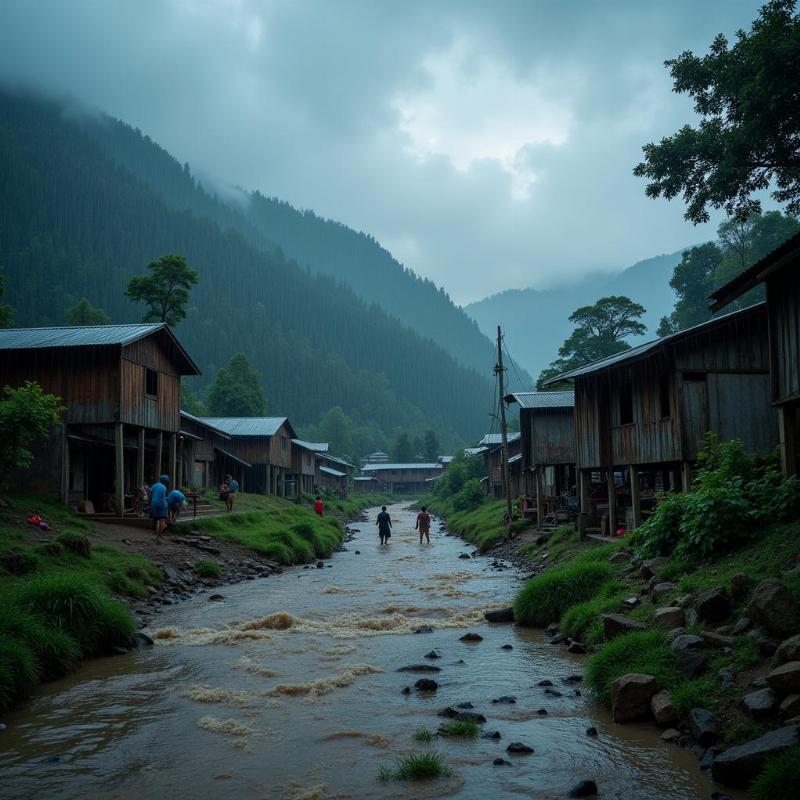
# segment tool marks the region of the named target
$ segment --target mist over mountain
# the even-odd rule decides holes
[[[671,312],[675,302],[675,294],[669,283],[674,268],[681,259],[682,250],[640,261],[615,275],[591,273],[575,285],[543,290],[529,289],[504,291],[466,306],[465,311],[471,316],[486,335],[492,335],[499,323],[504,329],[507,344],[512,354],[529,373],[535,376],[556,357],[560,346],[573,329],[568,317],[579,306],[593,303],[604,295],[624,295],[643,305],[647,311],[642,320],[648,329],[646,336],[631,338],[631,343],[655,338],[660,318]]]

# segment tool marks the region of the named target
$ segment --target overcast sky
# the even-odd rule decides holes
[[[256,189],[370,233],[408,267],[442,285],[461,304],[506,288],[547,286],[598,268],[611,269],[710,238],[715,225],[697,228],[683,221],[683,203],[646,200],[643,181],[630,174],[644,143],[669,134],[691,118],[690,103],[674,94],[663,61],[686,49],[705,50],[715,34],[749,26],[761,3],[742,0],[540,0],[468,2],[385,0],[266,1],[112,0],[2,0],[0,7],[0,76],[68,93],[138,127],[200,174],[223,185]]]

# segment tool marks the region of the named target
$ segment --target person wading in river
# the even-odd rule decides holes
[[[376,522],[379,530],[380,545],[387,544],[391,534],[392,521],[390,516],[386,509],[386,506],[382,506],[382,511],[378,514]]]
[[[427,543],[430,543],[430,533],[431,515],[427,512],[427,508],[423,506],[420,512],[417,516],[415,528],[419,531],[420,543],[421,545],[423,542],[423,536],[427,539]]]

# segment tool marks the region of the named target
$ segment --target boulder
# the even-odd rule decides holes
[[[773,578],[762,582],[754,589],[748,608],[748,616],[758,624],[775,634],[785,635],[790,633],[795,629],[798,616],[798,607],[788,588],[779,580]]]
[[[505,644],[500,647],[500,649],[508,651],[513,650],[513,646],[510,644]]]
[[[653,624],[658,627],[668,630],[680,627],[684,625],[684,612],[682,608],[675,606],[668,606],[657,609],[653,616]]]
[[[635,721],[648,718],[650,714],[650,700],[657,691],[657,682],[653,676],[639,673],[629,673],[616,679],[613,683],[611,689],[612,713],[615,722],[624,722]]]
[[[493,760],[493,765],[497,766],[510,765],[512,763],[500,757],[498,757]]]
[[[501,609],[493,609],[484,611],[484,617],[488,622],[501,623],[509,623],[514,622],[514,611],[512,607],[509,607]]]
[[[637,607],[640,603],[640,599],[635,595],[631,595],[623,600],[622,605],[624,609],[632,609]]]
[[[423,656],[428,659],[437,659],[441,658],[441,656],[437,651],[433,650],[429,652]]]
[[[582,780],[571,789],[568,796],[571,798],[580,798],[592,796],[597,794],[598,790],[596,783],[592,780]]]
[[[730,581],[731,589],[731,593],[734,599],[738,601],[745,597],[749,589],[750,579],[745,573],[737,573],[732,576]]]
[[[485,739],[490,739],[497,740],[502,738],[500,732],[495,730],[496,731],[490,731],[484,732],[480,734],[480,738]]]
[[[458,721],[470,721],[482,724],[486,722],[485,716],[481,713],[452,707],[447,707],[439,712],[438,716],[454,719]]]
[[[800,661],[792,661],[779,666],[767,675],[767,681],[770,687],[782,695],[800,693]]]
[[[683,634],[678,636],[672,641],[671,646],[672,650],[676,652],[689,649],[698,649],[704,645],[703,639],[699,636],[691,634]]]
[[[751,620],[747,617],[743,617],[738,619],[731,631],[731,633],[734,637],[743,633],[749,628],[751,624]]]
[[[478,642],[483,641],[483,637],[476,633],[470,632],[460,637],[460,641],[465,642]]]
[[[668,582],[660,582],[654,585],[651,589],[651,593],[654,599],[658,599],[674,591],[677,587],[675,583],[666,581]]]
[[[757,776],[767,759],[784,751],[800,742],[799,728],[795,726],[787,726],[769,732],[753,740],[725,750],[716,756],[712,768],[712,776],[715,781],[728,785],[745,787]]]
[[[608,559],[611,564],[619,564],[626,563],[630,562],[631,558],[630,554],[628,552],[620,550],[615,553]]]
[[[567,649],[569,653],[576,654],[586,654],[586,649],[584,645],[576,641],[572,641]]]
[[[665,742],[671,743],[675,743],[679,741],[681,737],[681,732],[674,728],[668,728],[661,734],[660,739]]]
[[[516,704],[516,697],[508,695],[503,696],[499,697],[492,700],[492,704]]]
[[[672,605],[680,607],[685,609],[691,604],[692,600],[692,594],[685,594],[674,598]]]
[[[517,742],[511,742],[506,749],[507,752],[511,754],[529,754],[534,752],[533,748],[523,743]]]
[[[700,708],[695,708],[690,710],[688,717],[688,724],[693,737],[702,747],[710,747],[715,744],[719,733],[719,723],[715,715],[706,709]]]
[[[759,720],[769,717],[778,705],[778,698],[774,691],[770,688],[765,688],[746,694],[742,701],[742,705],[747,715],[754,719]]]
[[[588,728],[587,727],[586,734],[587,736],[592,737],[597,737],[598,735],[598,731],[596,727],[592,726]]]
[[[622,634],[634,631],[646,630],[646,626],[643,623],[632,620],[623,615],[614,613],[603,614],[601,618],[603,623],[604,635],[606,640],[610,640]]]
[[[548,687],[544,689],[544,693],[552,697],[559,698],[563,696],[559,690],[552,688]]]
[[[705,643],[712,648],[721,649],[727,647],[732,647],[734,644],[734,638],[714,632],[703,631],[701,635]]]
[[[399,668],[398,671],[403,672],[440,672],[441,668],[437,666],[428,664],[413,664]]]
[[[718,587],[704,592],[697,596],[694,606],[695,610],[702,621],[712,623],[722,622],[731,613],[731,602],[728,594],[723,587]]]
[[[438,688],[438,684],[435,680],[423,678],[418,680],[415,684],[415,688],[419,690],[424,691],[435,692]]]
[[[779,707],[780,716],[785,719],[794,717],[800,714],[800,694],[799,693],[789,695],[782,700]]]
[[[652,715],[656,723],[662,727],[669,727],[677,722],[677,715],[673,707],[669,692],[662,690],[653,695],[650,702]]]
[[[640,570],[640,574],[644,579],[648,579],[654,576],[659,568],[665,565],[669,562],[669,558],[665,557],[656,557],[643,561]]]
[[[695,678],[704,673],[708,666],[708,658],[702,653],[689,649],[685,649],[676,652],[676,659],[678,666],[684,675],[690,680]]]
[[[781,664],[791,661],[795,661],[800,660],[800,633],[781,642],[777,649],[775,654],[777,662]]]

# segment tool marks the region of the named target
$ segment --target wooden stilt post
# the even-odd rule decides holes
[[[145,483],[145,428],[140,428],[138,432],[137,443],[137,492]]]
[[[794,406],[784,405],[779,408],[778,417],[779,423],[780,447],[782,466],[785,475],[790,476],[798,473],[797,452],[797,439],[796,410]]]
[[[681,487],[683,492],[689,491],[691,484],[691,465],[687,462],[682,462],[680,471],[681,477]]]
[[[583,541],[586,537],[586,530],[588,526],[590,513],[589,500],[589,473],[585,470],[580,470],[578,474],[578,481],[580,509],[578,520],[578,524],[579,540]]]
[[[177,474],[177,433],[170,433],[169,452],[169,474],[173,488],[177,488],[180,484]]]
[[[163,432],[158,430],[156,441],[156,451],[153,480],[157,481],[162,473],[163,449]]]
[[[124,516],[124,460],[123,437],[123,423],[118,421],[115,425],[115,493],[116,515],[120,517]]]
[[[69,441],[67,433],[67,426],[66,423],[62,425],[62,476],[61,499],[67,505],[69,501],[70,456],[70,452]]]
[[[617,527],[616,510],[616,496],[614,480],[614,470],[612,465],[607,468],[607,472],[608,504],[609,504],[608,513],[609,536],[615,536]]]
[[[639,470],[635,465],[629,465],[630,486],[633,514],[633,529],[640,527],[642,521],[639,479]]]
[[[536,497],[537,528],[541,529],[544,521],[544,492],[543,471],[541,466],[537,465],[535,469]]]

